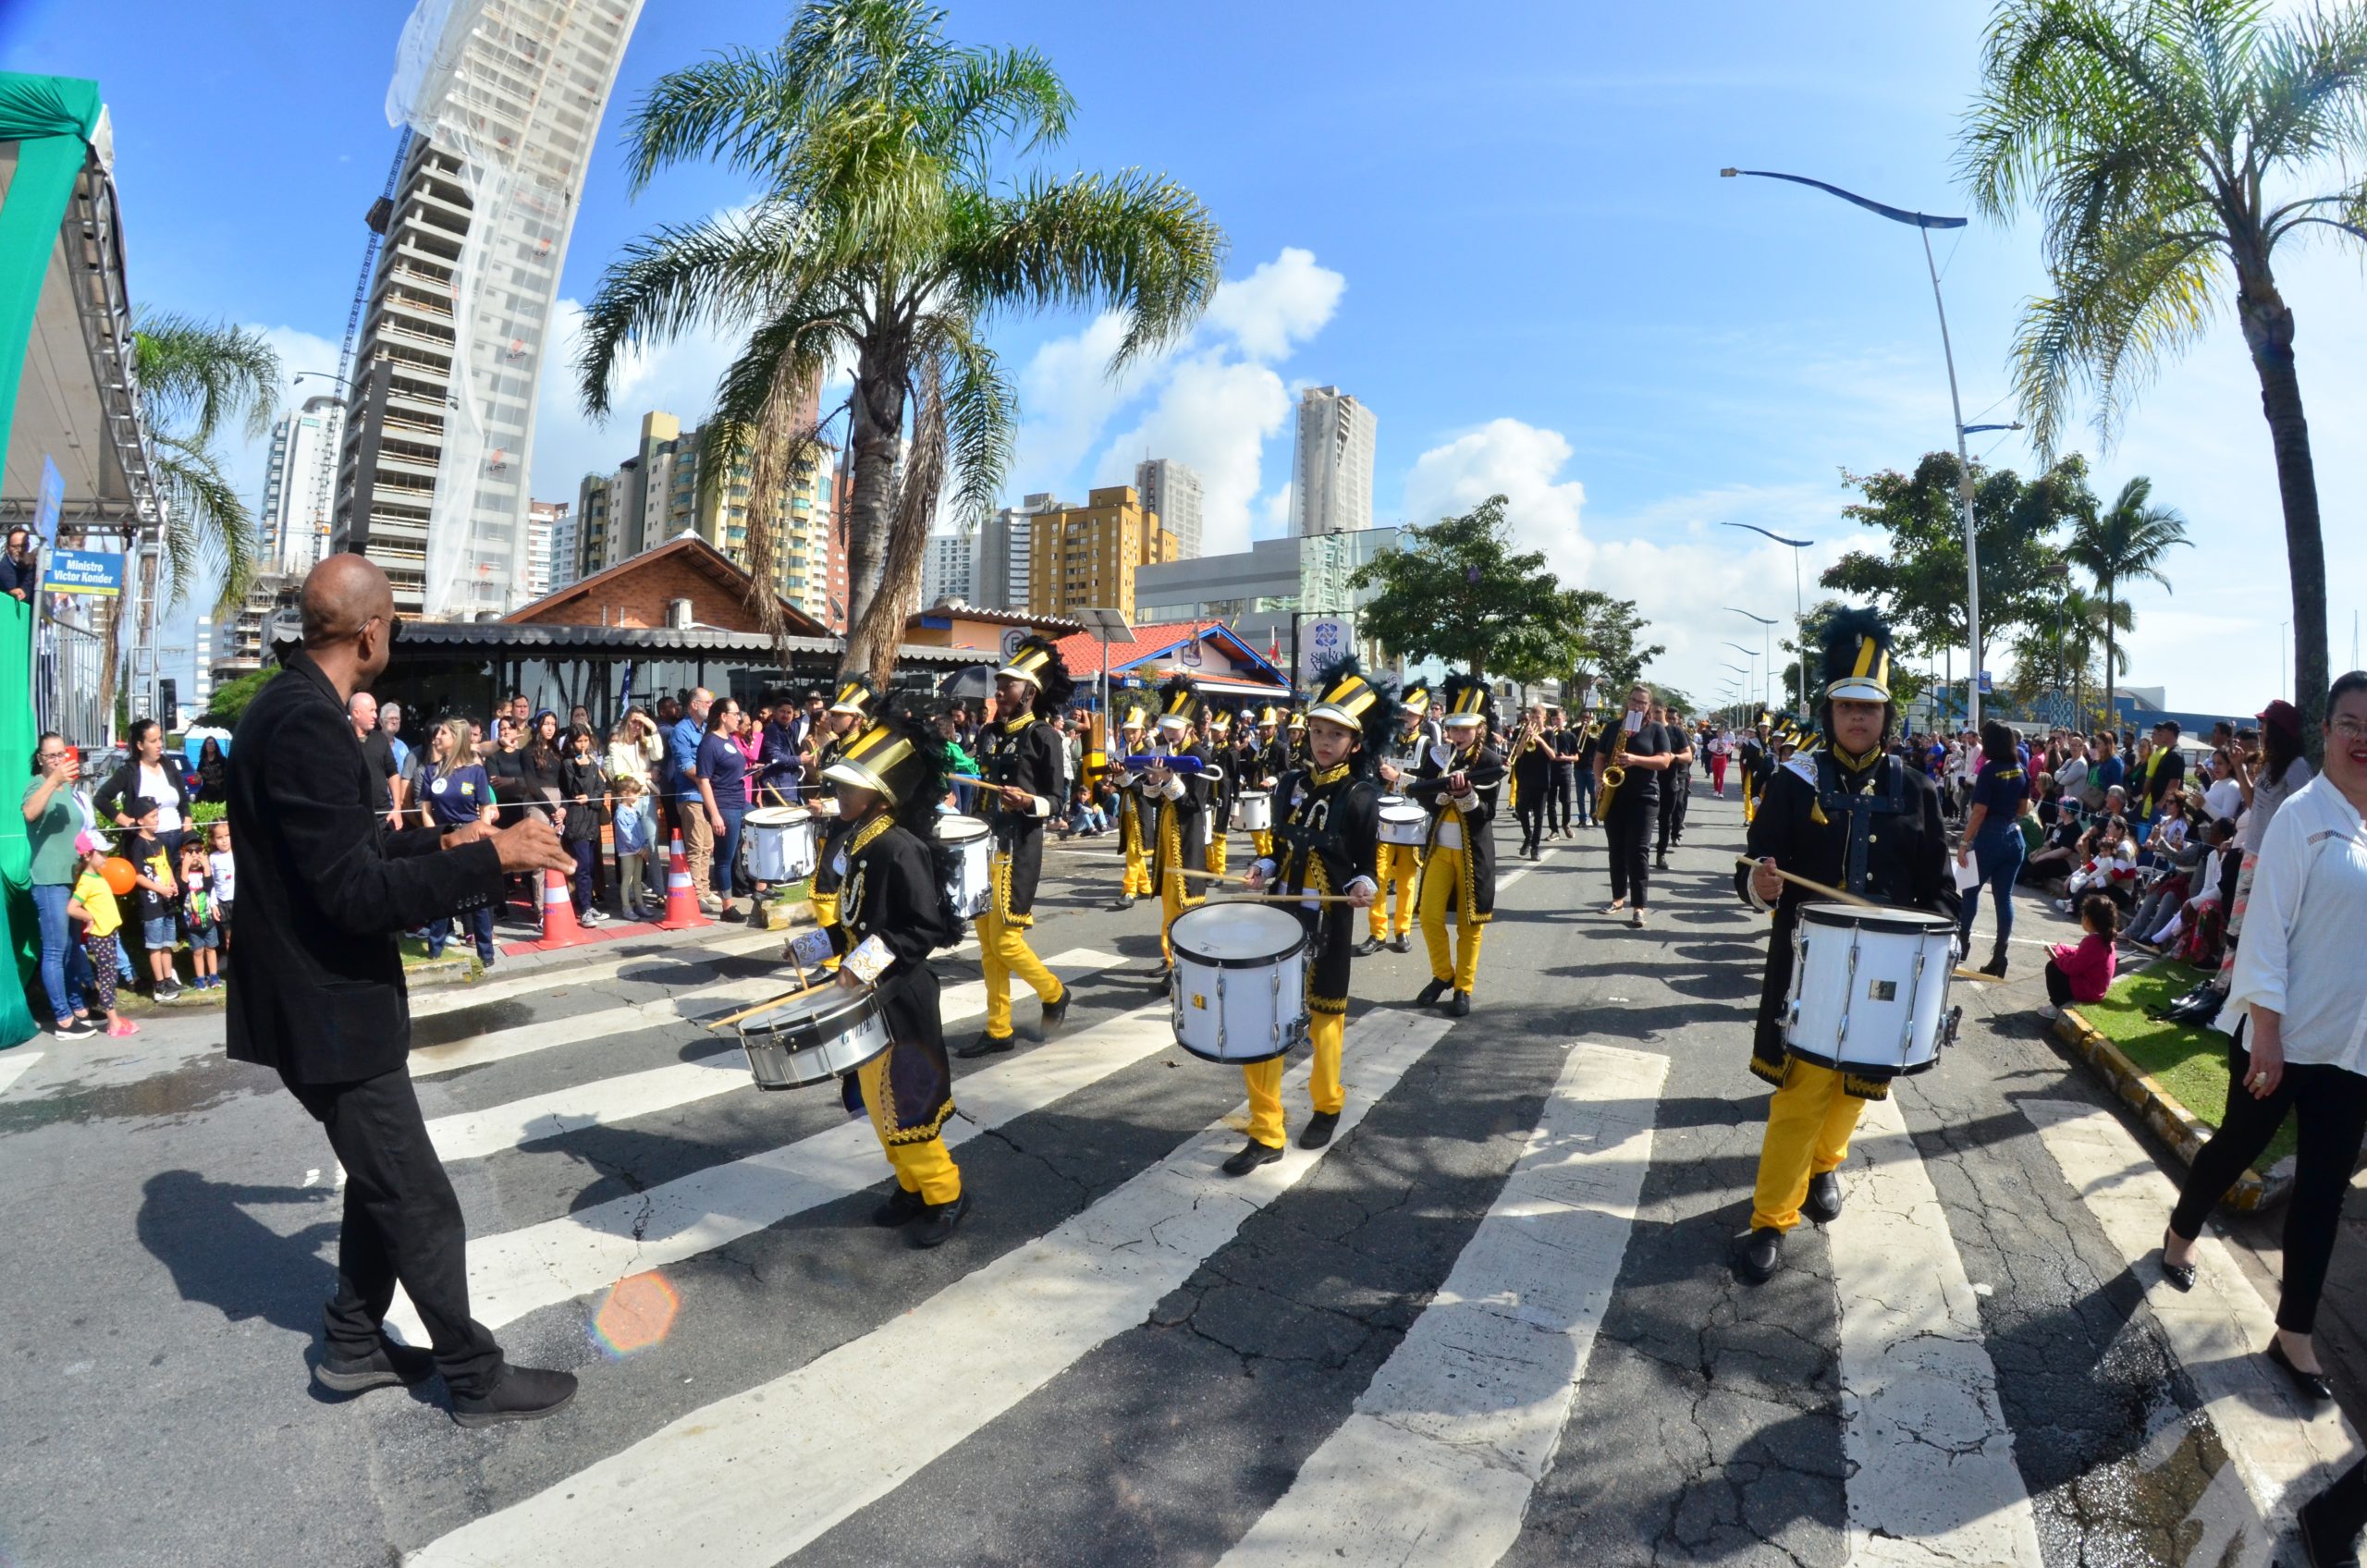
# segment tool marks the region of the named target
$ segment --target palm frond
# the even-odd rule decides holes
[[[641,195],[663,167],[704,156],[774,186],[784,142],[793,140],[805,103],[800,80],[779,55],[733,49],[660,78],[643,97],[626,126],[628,190]]]
[[[224,614],[242,602],[256,572],[258,553],[252,516],[215,457],[203,445],[151,432],[152,467],[163,504],[165,525],[162,541],[168,584],[168,604],[178,605],[207,567],[218,568],[222,582],[215,608]]]
[[[2055,270],[2056,292],[2028,302],[2013,351],[2017,389],[2036,448],[2051,461],[2076,392],[2092,388],[2097,401],[2096,424],[2108,446],[2134,393],[2144,386],[2170,357],[2202,336],[2214,315],[2222,257],[2216,234],[2159,234],[2125,239],[2109,253]]]
[[[259,331],[234,324],[203,322],[172,312],[141,313],[136,324],[134,362],[149,422],[201,447],[210,444],[227,422],[238,422],[250,440],[264,435],[276,417],[282,369],[278,356]]]
[[[933,313],[919,347],[940,359],[938,377],[945,389],[948,461],[953,480],[953,499],[964,520],[983,522],[992,514],[1015,452],[1018,415],[1016,396],[995,354],[975,334],[968,319],[949,311]]]

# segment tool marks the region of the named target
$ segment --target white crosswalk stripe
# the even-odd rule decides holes
[[[887,1170],[868,1119],[856,1119],[803,1139],[520,1230],[469,1241],[471,1313],[489,1328],[498,1328],[532,1311],[601,1290],[630,1274],[690,1258],[881,1182]],[[1139,1010],[963,1078],[957,1097],[961,1112],[945,1129],[945,1142],[952,1146],[1052,1103],[1173,1044],[1164,1008]],[[399,1292],[386,1321],[411,1344],[427,1342],[415,1311]]]
[[[432,1017],[500,1001],[546,994],[558,986],[597,984],[614,980],[631,969],[671,963],[699,963],[721,957],[780,950],[785,934],[769,931],[744,931],[653,950],[647,948],[631,954],[595,958],[584,955],[582,962],[465,985],[454,985],[421,992],[410,999],[413,1018]]]
[[[1516,1539],[1529,1496],[1554,1452],[1618,1276],[1651,1151],[1656,1106],[1669,1065],[1664,1056],[1583,1043],[1570,1052],[1539,1123],[1497,1198],[1433,1299],[1336,1431],[1305,1464],[1291,1488],[1222,1560],[1225,1568],[1317,1563],[1392,1568],[1415,1561],[1453,1568],[1493,1564]]]
[[[1238,1180],[1215,1170],[1239,1136],[1221,1121],[1049,1232],[963,1278],[920,1305],[787,1375],[696,1411],[542,1492],[444,1536],[408,1560],[418,1568],[537,1561],[638,1567],[651,1562],[767,1568],[902,1482],[1111,1337],[1135,1325],[1251,1215],[1297,1184],[1331,1150],[1298,1150]],[[1447,1030],[1443,1018],[1374,1012],[1350,1025],[1347,1095],[1339,1132],[1347,1133]],[[880,1368],[893,1367],[899,1383],[932,1390],[926,1420],[880,1397]],[[1309,1069],[1304,1063],[1288,1077],[1302,1085]]]
[[[1970,1563],[2042,1568],[2034,1513],[2014,1456],[2014,1437],[2000,1407],[1993,1366],[1983,1342],[1979,1307],[1936,1192],[1892,1097],[1868,1103],[1860,1116],[1852,1161],[1843,1171],[1846,1213],[1828,1233],[1841,1317],[1840,1343],[1851,1564],[1875,1565]]]
[[[477,1158],[529,1143],[676,1109],[749,1084],[746,1058],[733,1050],[694,1060],[594,1080],[477,1110],[435,1119],[427,1126],[439,1157],[448,1161]],[[1081,948],[1049,959],[1049,965],[1065,985],[1122,962],[1114,955]],[[982,1011],[986,1001],[983,980],[946,986],[940,996],[940,1013],[949,1023]],[[712,1012],[730,988],[718,988],[694,999],[699,1013]],[[751,1000],[778,988],[779,980],[765,981]]]
[[[2179,1292],[2160,1276],[2158,1251],[2178,1189],[2113,1113],[2078,1102],[2031,1099],[2019,1103],[2046,1148],[2128,1265],[2147,1286],[2148,1305],[2196,1388],[2243,1485],[2251,1516],[2214,1522],[2243,1539],[2210,1561],[2266,1562],[2280,1526],[2310,1494],[2356,1458],[2360,1437],[2333,1403],[2300,1405],[2282,1377],[2260,1354],[2275,1334],[2275,1315],[2222,1242],[2205,1232],[2193,1255],[2199,1277],[2191,1292]],[[2214,1501],[2243,1505],[2214,1486]]]

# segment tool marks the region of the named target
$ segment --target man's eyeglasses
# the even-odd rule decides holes
[[[2342,716],[2329,719],[2329,729],[2348,743],[2355,743],[2367,739],[2367,720],[2349,716]]]

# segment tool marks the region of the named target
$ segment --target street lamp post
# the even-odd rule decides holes
[[[1763,654],[1771,700],[1772,686],[1772,626],[1777,623],[1772,619],[1735,606],[1725,606],[1730,612],[1742,615],[1761,624],[1763,642],[1769,643]]]
[[[1808,710],[1804,631],[1804,601],[1800,572],[1800,549],[1813,545],[1815,542],[1789,538],[1753,524],[1727,521],[1721,524],[1754,532],[1793,548],[1795,564],[1796,606],[1795,628],[1796,646],[1798,650],[1799,692],[1800,710],[1804,715]]]
[[[1758,666],[1761,655],[1760,650],[1752,650],[1740,643],[1726,640],[1724,645],[1745,654],[1750,667],[1747,672],[1748,685],[1754,698],[1763,701],[1765,697],[1765,689],[1760,678]]]
[[[1975,510],[1967,436],[1943,297],[1928,234],[1934,228],[1952,229],[1966,227],[1968,219],[1909,212],[1859,196],[1823,181],[1790,174],[1727,167],[1719,171],[1723,178],[1748,176],[1778,179],[1818,189],[1890,220],[1916,227],[1921,238],[1942,333],[1959,458],[1959,496],[1968,561],[1968,629],[1971,665],[1968,686],[1968,725],[1977,729],[1980,722],[1980,679],[1982,658]]]

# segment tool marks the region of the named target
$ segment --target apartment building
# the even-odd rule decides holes
[[[1031,517],[1028,613],[1036,615],[1065,615],[1090,606],[1115,607],[1133,619],[1136,571],[1142,567],[1177,559],[1177,543],[1156,516],[1144,508],[1138,493],[1130,485],[1092,489],[1085,507],[1048,509]]]

